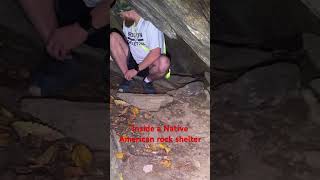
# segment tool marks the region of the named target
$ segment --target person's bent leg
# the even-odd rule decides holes
[[[129,48],[127,44],[124,40],[122,36],[119,33],[113,32],[111,33],[110,34],[110,45],[111,55],[114,60],[115,60],[122,73],[125,74],[128,69],[127,63],[127,59],[129,50]]]
[[[163,55],[161,55],[150,67],[149,71],[149,75],[147,77],[148,80],[153,81],[163,78],[168,71],[168,70],[170,66],[170,60],[167,56]]]
[[[56,18],[55,7],[55,0],[19,0],[19,1],[25,12],[37,31],[39,32],[42,39],[44,43],[48,43],[47,42],[51,34],[58,26],[57,17]]]

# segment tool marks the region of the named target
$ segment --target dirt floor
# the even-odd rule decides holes
[[[210,99],[203,90],[198,95],[194,96],[189,96],[185,95],[174,97],[173,102],[160,109],[159,111],[153,112],[142,110],[132,106],[124,106],[116,102],[111,102],[111,129],[115,131],[115,140],[119,142],[121,137],[153,137],[155,142],[120,142],[119,144],[121,151],[115,151],[109,156],[116,156],[118,163],[118,167],[114,179],[120,178],[133,180],[146,179],[154,180],[152,179],[184,179],[201,180],[210,179],[210,163],[209,159],[210,155],[210,107]],[[201,138],[198,142],[176,142],[176,138],[180,136],[186,137]],[[189,129],[186,131],[165,131],[164,126],[178,126]],[[132,130],[132,126],[139,127],[156,127],[152,132],[147,130],[142,132]],[[158,137],[166,138],[171,137],[173,142],[157,142]],[[115,90],[110,94],[117,100]],[[134,86],[143,83],[140,81],[136,81]],[[156,130],[157,126],[161,128],[161,132]],[[136,88],[140,94],[142,89]],[[115,82],[112,78],[110,82]],[[145,102],[147,107],[149,102]]]

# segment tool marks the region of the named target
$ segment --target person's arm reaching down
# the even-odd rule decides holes
[[[85,41],[86,41],[89,33],[82,27],[80,25],[78,21],[73,24],[69,25],[56,29],[51,36],[47,45],[47,50],[49,54],[59,60],[65,59],[71,50],[81,45]],[[92,24],[91,25],[93,28],[98,29],[103,27],[109,24],[109,16],[108,16],[110,8],[110,0],[102,0],[96,7],[92,9],[89,15],[91,19]]]
[[[160,56],[161,54],[161,49],[159,48],[154,48],[156,49],[152,49],[148,54],[142,63],[139,64],[139,71],[141,71],[145,69],[155,62]],[[136,76],[138,72],[134,69],[133,69],[126,71],[125,77],[127,80],[131,80],[134,76]]]

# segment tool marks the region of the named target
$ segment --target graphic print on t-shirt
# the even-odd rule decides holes
[[[143,35],[141,32],[128,32],[128,38],[127,36],[128,42],[129,44],[133,46],[145,46]]]
[[[161,48],[161,53],[165,52],[164,38],[164,34],[155,27],[150,21],[146,21],[142,18],[140,18],[139,23],[135,24],[130,27],[125,26],[125,23],[123,23],[123,31],[125,35],[128,42],[130,51],[133,57],[139,65],[140,62],[141,63],[148,54],[150,49],[151,50],[157,48]]]

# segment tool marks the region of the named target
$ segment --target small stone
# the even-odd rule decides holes
[[[143,171],[146,173],[148,173],[152,171],[153,169],[153,165],[146,165],[143,167]]]
[[[194,163],[195,167],[199,169],[200,169],[201,165],[199,161],[195,160]]]

